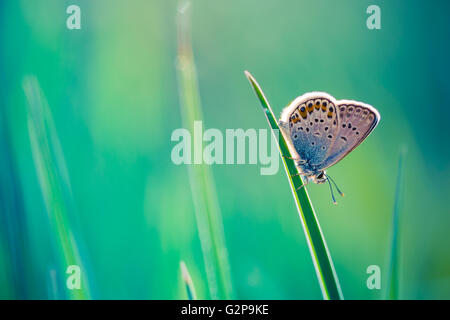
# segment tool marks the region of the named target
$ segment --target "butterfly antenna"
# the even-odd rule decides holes
[[[333,204],[337,205],[337,203],[334,196],[333,189],[331,183],[329,179],[326,180],[328,181],[331,193]]]
[[[343,197],[345,196],[344,194],[339,188],[335,182],[329,175],[325,175],[329,181],[331,181],[336,188],[339,194]]]

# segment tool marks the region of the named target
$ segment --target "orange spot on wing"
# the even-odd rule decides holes
[[[305,119],[307,118],[307,110],[305,106],[303,104],[298,110],[302,118]]]

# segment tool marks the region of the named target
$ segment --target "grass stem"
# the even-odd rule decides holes
[[[404,157],[407,149],[402,149],[399,157],[397,177],[395,196],[392,220],[391,241],[390,245],[390,249],[388,269],[388,282],[386,294],[386,298],[390,300],[397,300],[399,295],[398,284],[399,281],[398,276],[398,261],[399,239],[399,232],[400,214],[402,193],[404,164]]]
[[[76,265],[81,268],[81,289],[71,290],[67,288],[66,293],[69,299],[90,299],[86,270],[83,266],[69,213],[73,205],[73,201],[68,173],[63,153],[48,104],[36,78],[28,75],[24,79],[23,86],[27,100],[28,114],[28,130],[35,167],[47,212],[49,218],[50,228],[53,232],[53,241],[60,271],[58,274],[66,275],[67,266]]]
[[[303,228],[310,251],[323,297],[325,300],[339,300],[343,299],[342,293],[336,272],[328,249],[315,212],[306,189],[303,185],[301,177],[297,175],[298,171],[284,138],[280,131],[278,123],[270,106],[264,94],[259,85],[251,74],[247,71],[244,72],[254,90],[263,108],[264,113],[273,133],[278,141],[280,154],[288,179]]]
[[[203,163],[187,165],[195,210],[197,223],[209,287],[211,299],[232,299],[232,291],[231,276],[223,229],[221,215],[216,190],[211,171],[208,165]],[[197,80],[196,71],[191,43],[190,22],[190,1],[182,1],[179,6],[177,18],[178,36],[178,44],[177,65],[179,88],[183,126],[195,135],[194,121],[202,121],[203,117]]]
[[[188,298],[188,300],[197,300],[197,297],[195,288],[191,277],[186,265],[184,261],[181,261],[180,264],[181,273],[184,284],[185,284]]]

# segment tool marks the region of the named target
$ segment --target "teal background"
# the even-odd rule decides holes
[[[89,280],[90,297],[98,299],[186,299],[186,294],[179,270],[180,259],[186,261],[200,299],[209,297],[186,166],[175,166],[170,159],[172,130],[182,127],[176,69],[176,1],[140,1],[72,0],[22,1],[5,0],[0,7],[0,299],[30,298],[35,299],[68,298],[62,293],[66,276],[57,266],[48,215],[31,150],[26,101],[22,83],[24,75],[35,75],[45,93],[67,166],[72,192],[72,223]],[[327,185],[312,185],[308,188],[332,256],[345,299],[382,299],[385,289],[398,160],[401,147],[407,148],[400,227],[399,258],[400,299],[450,299],[449,204],[450,182],[449,105],[449,2],[443,1],[236,1],[194,0],[192,8],[193,47],[203,108],[205,128],[269,128],[243,72],[248,69],[259,82],[277,114],[298,95],[315,90],[325,91],[340,99],[346,98],[367,102],[378,109],[383,119],[370,137],[349,156],[328,171],[347,195],[333,206]],[[260,176],[260,165],[212,165],[222,216],[236,299],[318,299],[322,297],[298,216],[283,169],[273,176]],[[81,6],[82,30],[67,30],[65,9],[72,3]],[[381,266],[382,290],[368,290],[366,268],[370,265]],[[381,30],[368,30],[366,8],[373,3],[381,7]],[[52,276],[58,293],[52,296]]]

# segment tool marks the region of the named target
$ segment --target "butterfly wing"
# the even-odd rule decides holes
[[[312,92],[303,95],[297,98],[287,107],[283,110],[279,124],[282,129],[288,143],[289,148],[292,154],[297,155],[301,159],[313,163],[323,163],[328,155],[328,151],[332,144],[333,140],[330,132],[338,130],[338,122],[336,104],[336,100],[331,96],[323,92]]]
[[[377,110],[373,107],[367,104],[350,100],[339,100],[337,106],[337,120],[338,126],[334,127],[330,134],[334,137],[328,149],[324,160],[316,165],[321,170],[325,169],[333,165],[342,159],[360,144],[373,130],[377,125],[380,119],[380,116]]]

